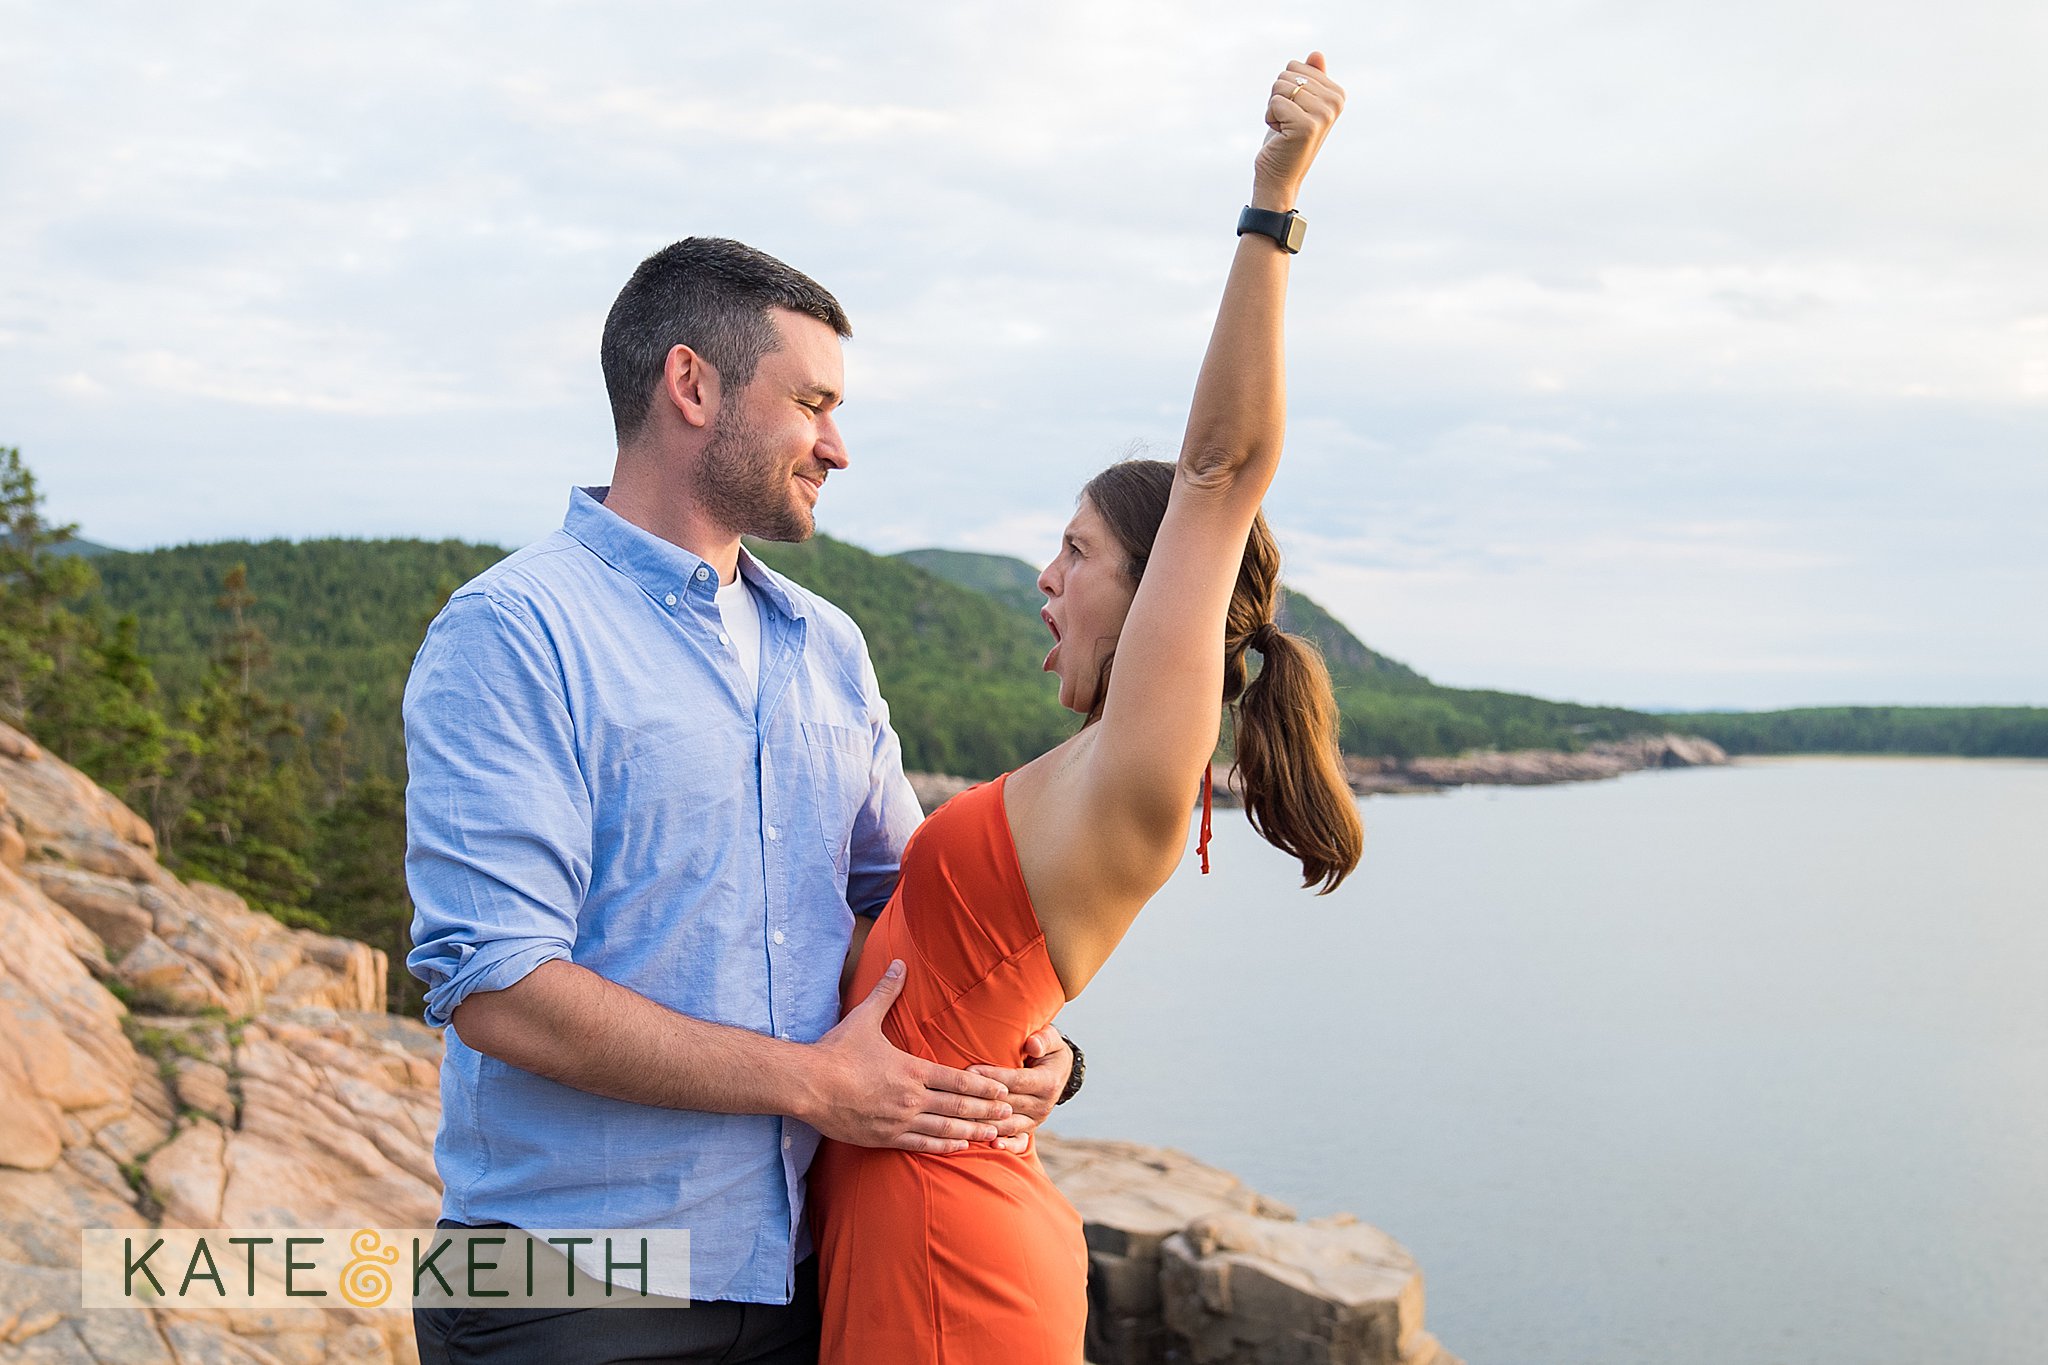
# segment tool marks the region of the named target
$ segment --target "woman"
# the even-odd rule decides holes
[[[1062,705],[1089,718],[1077,735],[1011,774],[958,796],[921,826],[904,854],[900,886],[863,946],[846,998],[863,999],[887,969],[906,978],[884,1029],[899,1048],[951,1065],[1022,1065],[1016,1046],[1082,991],[1183,856],[1190,796],[1202,788],[1219,733],[1219,702],[1234,707],[1237,757],[1250,819],[1268,840],[1300,859],[1306,883],[1329,891],[1356,865],[1362,843],[1357,812],[1339,768],[1329,681],[1312,649],[1274,627],[1279,556],[1258,509],[1278,464],[1284,420],[1281,323],[1289,256],[1272,236],[1241,234],[1177,465],[1127,461],[1100,474],[1085,488],[1058,555],[1040,577]],[[1074,1365],[1082,1359],[1087,1264],[1078,1215],[1052,1187],[1033,1153],[991,1144],[940,1157],[826,1142],[810,1172],[820,1266],[824,1365]],[[1275,80],[1255,168],[1253,208],[1284,215],[1344,100],[1316,52]],[[1263,655],[1262,671],[1248,682],[1247,651]]]

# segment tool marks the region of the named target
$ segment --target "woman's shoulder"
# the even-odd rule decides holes
[[[1099,819],[1088,796],[1089,766],[1113,752],[1100,747],[1095,725],[1010,775],[1005,812],[1022,879],[1047,943],[1047,949],[1069,1000],[1079,993],[1124,935],[1135,915],[1171,874],[1184,852],[1184,837],[1158,841],[1123,821]]]

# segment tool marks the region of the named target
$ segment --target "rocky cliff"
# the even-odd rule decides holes
[[[439,1204],[430,1148],[438,1114],[438,1034],[383,1012],[384,955],[362,944],[288,928],[217,888],[179,882],[156,862],[149,826],[89,780],[0,725],[0,1362],[244,1362],[385,1361],[414,1358],[408,1320],[350,1310],[227,1312],[78,1308],[81,1227],[431,1226]]]
[[[80,774],[0,725],[0,1362],[292,1365],[415,1360],[409,1317],[342,1307],[242,1310],[147,1306],[84,1310],[79,1305],[80,1229],[88,1227],[431,1227],[439,1205],[430,1147],[438,1118],[439,1033],[383,1011],[384,957],[363,944],[287,928],[217,888],[180,882],[157,863],[148,825]],[[1045,1139],[1045,1164],[1086,1219],[1091,1259],[1090,1355],[1103,1365],[1162,1365],[1174,1361],[1339,1365],[1454,1365],[1423,1329],[1421,1275],[1407,1253],[1383,1234],[1347,1218],[1299,1222],[1228,1175],[1179,1154],[1124,1144]]]

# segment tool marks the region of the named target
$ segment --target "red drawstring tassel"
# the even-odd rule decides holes
[[[1213,782],[1213,767],[1205,767],[1202,782],[1202,813],[1198,846],[1201,873],[1207,875],[1211,870],[1208,850],[1211,834]]]

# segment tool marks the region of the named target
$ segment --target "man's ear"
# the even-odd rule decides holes
[[[688,346],[678,345],[671,348],[665,360],[660,399],[671,407],[688,426],[707,429],[715,422],[722,394],[718,372],[705,358]]]

